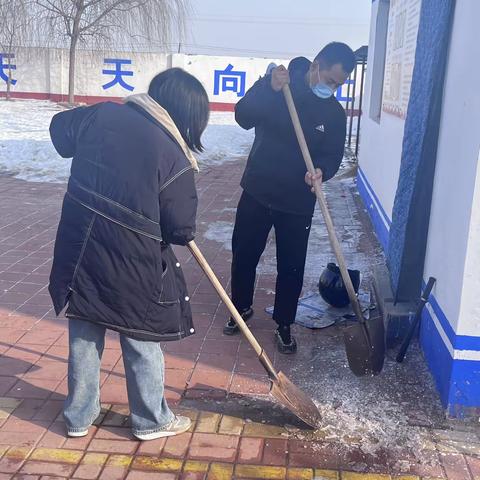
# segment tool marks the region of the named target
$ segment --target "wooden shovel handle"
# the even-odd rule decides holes
[[[278,378],[277,374],[270,360],[259,343],[253,335],[231,300],[203,255],[194,241],[189,241],[188,247],[192,254],[218,294],[227,307],[231,315],[244,335],[255,351],[265,369],[271,378],[277,380]]]
[[[340,245],[336,235],[335,230],[325,199],[320,181],[315,181],[313,187],[326,224],[331,246],[334,251],[347,292],[355,314],[360,322],[364,322],[362,311],[351,280]],[[315,169],[304,135],[291,92],[288,83],[283,88],[283,92],[300,147],[308,172],[314,175]]]

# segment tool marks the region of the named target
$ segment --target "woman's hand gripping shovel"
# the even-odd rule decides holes
[[[313,187],[326,224],[331,245],[334,251],[347,292],[357,321],[345,328],[344,334],[345,346],[349,367],[355,375],[359,376],[379,374],[383,368],[385,353],[385,337],[383,320],[381,316],[372,317],[368,320],[364,318],[362,311],[348,272],[345,261],[323,193],[320,182],[314,181]],[[287,83],[282,88],[295,131],[308,172],[313,175],[316,173],[308,148],[289,86]]]
[[[225,304],[243,334],[255,351],[261,363],[267,372],[271,383],[271,388],[270,392],[275,399],[299,418],[308,425],[314,428],[319,428],[321,420],[321,415],[313,401],[301,390],[297,387],[281,372],[276,372],[270,360],[263,349],[253,335],[232,302],[194,241],[188,243],[189,249],[222,300]]]

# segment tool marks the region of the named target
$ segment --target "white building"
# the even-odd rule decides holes
[[[409,265],[412,271],[423,265],[423,283],[431,276],[436,278],[435,287],[422,319],[421,343],[426,360],[434,377],[443,403],[449,414],[454,416],[479,415],[480,409],[480,172],[479,166],[480,136],[480,97],[476,83],[480,54],[477,21],[480,17],[480,1],[474,0],[373,0],[365,97],[360,142],[358,186],[380,241],[389,259],[391,277],[403,284],[410,274],[406,264],[401,265],[398,258],[418,259]],[[445,60],[444,79],[442,73],[442,64]],[[422,231],[426,241],[422,247]],[[405,275],[400,282],[399,272]]]

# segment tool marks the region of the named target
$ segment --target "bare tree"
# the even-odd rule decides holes
[[[15,82],[12,75],[13,65],[13,51],[14,47],[22,46],[26,39],[32,22],[31,9],[30,11],[31,3],[29,0],[0,0],[0,74],[4,75],[4,69],[7,69],[6,80],[6,98],[8,101],[11,97],[11,87]]]
[[[69,75],[68,98],[69,103],[74,103],[75,79],[75,63],[77,47],[80,43],[87,47],[105,48],[117,44],[126,45],[126,41],[133,48],[140,43],[150,43],[158,45],[167,45],[175,28],[181,35],[184,27],[184,21],[188,7],[187,0],[34,0],[48,26],[58,38],[62,38],[69,40]]]

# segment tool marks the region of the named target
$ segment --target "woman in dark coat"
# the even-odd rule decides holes
[[[194,333],[188,293],[180,265],[169,244],[185,245],[194,238],[197,201],[194,176],[197,165],[192,151],[202,151],[201,136],[208,122],[208,96],[199,81],[181,69],[174,68],[157,75],[151,82],[148,94],[128,97],[122,105],[108,102],[55,114],[50,127],[51,139],[58,153],[65,158],[74,157],[57,234],[49,289],[57,315],[64,311],[69,320],[69,342],[68,393],[63,411],[69,436],[84,436],[100,412],[99,375],[106,328],[119,332],[125,370],[133,433],[138,438],[144,440],[179,434],[189,429],[190,419],[173,415],[164,398],[164,359],[158,342],[181,339]]]

